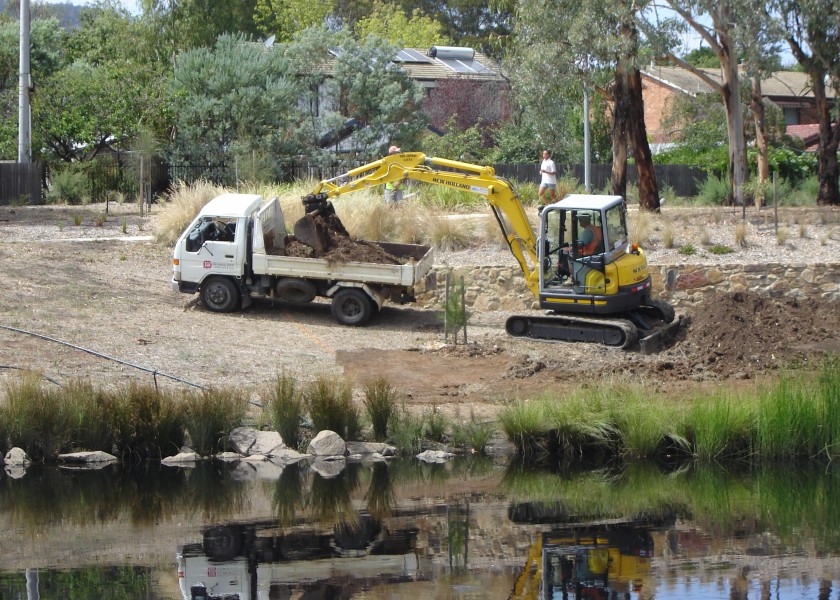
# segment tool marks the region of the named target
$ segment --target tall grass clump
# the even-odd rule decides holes
[[[629,241],[632,243],[637,243],[643,246],[649,242],[652,229],[652,219],[650,213],[640,210],[636,210],[630,218],[629,229]]]
[[[509,441],[513,443],[520,454],[530,454],[541,450],[546,451],[549,446],[548,434],[550,429],[547,419],[548,402],[543,401],[518,400],[509,404],[500,411],[498,416],[501,429]]]
[[[65,404],[59,390],[48,390],[43,387],[37,374],[27,373],[11,379],[5,385],[6,403],[3,407],[2,416],[10,447],[20,446],[34,462],[53,461],[57,455],[71,448],[74,426],[72,415]]]
[[[403,453],[412,454],[416,453],[421,449],[425,428],[425,422],[422,415],[414,415],[404,405],[392,415],[389,425],[390,438],[395,446]]]
[[[478,421],[475,415],[471,413],[469,421],[463,422],[455,421],[452,425],[452,442],[454,446],[468,449],[472,451],[480,454],[484,453],[486,447],[492,438],[495,431],[494,423]]]
[[[113,449],[113,431],[108,416],[111,412],[113,401],[108,394],[99,389],[95,389],[89,381],[75,380],[60,390],[55,391],[62,397],[62,402],[70,414],[73,421],[72,437],[71,444],[73,450],[84,451],[93,451],[98,450],[110,453]]]
[[[271,427],[278,432],[286,445],[296,449],[300,446],[302,439],[300,428],[302,418],[304,414],[304,401],[298,389],[296,379],[286,374],[276,375],[265,391],[265,408]]]
[[[754,429],[754,404],[725,394],[707,399],[697,399],[688,410],[683,431],[686,438],[690,441],[693,454],[702,461],[743,460],[748,458],[752,450],[752,437]]]
[[[437,211],[448,212],[464,212],[473,211],[479,209],[483,211],[486,204],[486,200],[478,194],[473,193],[446,186],[430,186],[422,186],[418,196],[420,205]]]
[[[385,204],[382,194],[371,191],[360,191],[353,194],[352,200],[338,201],[335,208],[339,217],[347,230],[354,238],[375,241],[381,240],[392,241],[397,237],[400,226],[400,207],[395,207]]]
[[[242,424],[246,412],[247,400],[240,391],[227,387],[220,387],[184,394],[184,427],[189,435],[192,448],[201,455],[208,456],[228,449],[228,436],[231,431]]]
[[[444,442],[448,427],[448,418],[444,415],[435,404],[431,410],[426,412],[423,417],[424,425],[424,432],[426,437],[434,442]]]
[[[308,411],[316,431],[329,430],[336,432],[346,440],[358,439],[360,431],[360,417],[359,412],[352,399],[352,388],[349,382],[335,376],[321,375],[305,386],[302,393]]]
[[[837,414],[826,411],[836,409],[840,402],[834,399],[828,399],[822,391],[826,389],[836,391],[840,381],[840,375],[827,375],[823,371],[820,376],[810,380],[802,376],[795,377],[784,373],[774,388],[760,394],[758,400],[755,446],[756,452],[761,458],[773,460],[817,457],[839,441],[827,433],[837,425],[824,426],[837,419]]]
[[[748,229],[746,223],[742,221],[738,223],[735,227],[734,231],[734,235],[735,245],[742,248],[747,246],[747,233]]]
[[[188,184],[179,180],[165,202],[155,220],[153,227],[156,239],[160,242],[172,244],[208,202],[217,196],[227,191],[224,187],[205,181],[199,181]]]
[[[668,249],[673,249],[675,245],[676,231],[675,223],[671,220],[667,220],[663,226],[662,237],[662,242],[664,247]]]
[[[185,437],[184,417],[179,397],[168,391],[159,391],[152,385],[133,382],[127,386],[113,393],[111,421],[115,438],[116,451],[120,456],[137,460],[157,459],[178,452],[184,443]]]
[[[424,220],[425,237],[432,246],[445,251],[456,251],[470,247],[474,241],[474,227],[472,221],[454,216],[428,214]]]
[[[380,377],[364,385],[364,404],[367,415],[372,425],[373,437],[375,441],[385,441],[388,436],[388,425],[396,409],[397,392],[387,379]]]

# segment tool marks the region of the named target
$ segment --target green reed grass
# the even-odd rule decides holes
[[[185,394],[184,426],[189,435],[193,450],[205,457],[228,449],[229,432],[241,425],[246,414],[247,400],[241,391],[227,387],[218,387]]]
[[[354,404],[352,396],[353,390],[349,382],[336,376],[321,375],[302,389],[303,397],[315,430],[330,430],[335,432],[345,439],[358,439],[361,430],[359,409]]]
[[[395,389],[388,380],[382,377],[378,377],[364,386],[364,404],[367,415],[372,425],[374,440],[383,441],[388,438],[388,425],[396,408],[397,394]]]
[[[705,461],[715,461],[747,458],[751,452],[751,438],[754,425],[754,412],[751,404],[734,397],[723,394],[712,398],[696,400],[689,409],[683,430],[685,438],[692,440],[693,448],[692,452],[698,458]]]
[[[697,399],[678,406],[643,386],[610,384],[594,389],[584,389],[562,398],[546,396],[534,400],[513,402],[499,413],[502,430],[522,454],[557,453],[564,456],[577,455],[584,457],[596,453],[633,458],[690,455],[702,461],[803,459],[821,456],[830,460],[840,454],[840,428],[836,416],[840,407],[840,371],[837,359],[829,359],[816,375],[802,372],[795,376],[785,374],[773,387],[743,392],[739,395]]]
[[[451,425],[452,431],[451,439],[452,443],[455,447],[465,448],[477,453],[483,453],[486,447],[492,438],[495,432],[495,427],[493,423],[479,421],[474,413],[471,413],[469,421],[454,420]]]
[[[400,409],[394,412],[389,423],[390,438],[395,446],[403,453],[413,454],[419,451],[422,445],[425,427],[425,422],[422,415],[414,415],[403,405]]]
[[[297,382],[294,377],[284,374],[278,374],[267,386],[264,394],[265,400],[265,410],[268,417],[269,425],[278,432],[286,445],[296,449],[300,447],[302,440],[300,425],[304,412],[304,401],[298,388]]]

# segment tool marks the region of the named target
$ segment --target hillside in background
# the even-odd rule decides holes
[[[44,18],[50,16],[56,17],[64,28],[74,28],[79,26],[81,10],[85,7],[66,2],[49,4],[40,2],[31,2],[30,7],[32,18]],[[0,0],[0,13],[5,14],[17,21],[19,17],[19,0]]]

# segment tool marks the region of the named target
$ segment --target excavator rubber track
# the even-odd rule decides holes
[[[514,337],[524,337],[540,341],[559,341],[597,343],[622,349],[630,347],[639,340],[639,329],[628,319],[605,319],[564,315],[531,316],[527,315],[515,315],[508,318],[505,328],[508,334]]]

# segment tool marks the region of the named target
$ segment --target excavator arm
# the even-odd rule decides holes
[[[521,201],[508,180],[495,175],[495,170],[491,167],[440,158],[428,157],[422,153],[402,153],[389,156],[351,170],[334,178],[319,182],[312,193],[302,198],[308,214],[295,225],[295,237],[311,246],[318,247],[319,243],[312,215],[333,209],[327,200],[346,194],[396,181],[412,180],[461,190],[483,196],[489,203],[508,246],[518,263],[524,275],[526,284],[535,297],[539,299],[539,261],[537,240]]]

